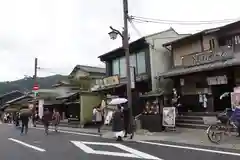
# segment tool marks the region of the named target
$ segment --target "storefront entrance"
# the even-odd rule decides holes
[[[221,99],[220,98],[221,95],[226,92],[232,92],[232,88],[227,84],[223,84],[225,85],[215,85],[211,86],[213,98],[214,107],[214,111],[216,112],[225,110],[226,108],[230,108],[231,106],[231,96],[227,96]]]

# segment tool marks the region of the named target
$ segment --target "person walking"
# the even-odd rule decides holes
[[[25,113],[20,113],[20,119],[22,123],[21,128],[21,136],[24,132],[25,129],[25,134],[27,134],[28,130],[29,116]]]
[[[45,134],[48,135],[48,131],[50,123],[50,122],[52,119],[51,113],[50,112],[48,108],[46,108],[43,114],[42,120],[45,130]]]
[[[238,134],[237,137],[240,137],[240,101],[239,103],[236,107],[233,113],[232,112],[231,120],[236,123],[237,129]]]
[[[127,134],[131,133],[130,132],[130,124],[129,126],[130,123],[129,118],[130,120],[129,108],[124,106],[125,107],[120,106],[123,108],[123,112],[124,124],[124,128],[125,132],[124,137],[127,137]]]
[[[20,116],[18,111],[15,116],[16,116],[15,119],[15,126],[18,127],[19,125],[19,120]]]
[[[93,110],[93,117],[95,118],[93,118],[97,127],[98,131],[99,134],[101,131],[100,132],[103,121],[103,116],[102,111],[100,107],[100,104],[98,107],[94,107]]]
[[[32,116],[32,121],[33,127],[36,127],[36,123],[38,119],[38,115],[37,111],[35,111]]]
[[[55,128],[55,132],[58,132],[58,126],[60,122],[61,116],[60,118],[60,113],[56,110],[58,109],[54,109],[53,112],[53,116],[52,116],[54,128]]]
[[[123,118],[122,107],[123,106],[119,105],[118,104],[117,109],[113,114],[112,126],[112,130],[114,133],[117,139],[117,141],[121,141],[124,139],[122,139],[124,132],[123,134],[124,127]]]

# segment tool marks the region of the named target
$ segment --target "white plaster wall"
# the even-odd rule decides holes
[[[75,75],[74,77],[75,79],[79,79],[80,77],[84,77],[89,75],[89,73],[79,70],[78,70]]]
[[[158,81],[155,77],[164,72],[167,72],[172,66],[172,59],[170,51],[169,51],[161,45],[163,45],[163,44],[174,40],[182,37],[187,35],[181,35],[177,34],[174,30],[170,29],[170,30],[153,35],[146,38],[146,41],[149,43],[150,47],[150,56],[151,72],[152,86],[152,90],[156,90],[158,87]]]

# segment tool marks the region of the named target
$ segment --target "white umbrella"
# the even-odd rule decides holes
[[[112,99],[109,104],[112,105],[117,105],[125,103],[128,101],[126,98],[114,98],[116,99]]]
[[[230,92],[227,92],[223,93],[220,97],[220,99],[224,99],[222,98],[229,96]]]

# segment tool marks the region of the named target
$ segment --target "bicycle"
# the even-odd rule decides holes
[[[229,111],[227,108],[226,111],[222,114],[222,118],[221,116],[217,116],[218,122],[209,126],[206,132],[207,132],[208,139],[213,143],[218,144],[220,143],[225,135],[227,136],[231,136],[232,131],[235,131],[237,129],[237,125],[236,122],[231,121],[231,114],[233,113],[228,113]]]

